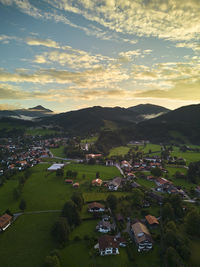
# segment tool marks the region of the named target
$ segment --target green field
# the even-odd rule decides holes
[[[13,197],[13,191],[18,185],[18,181],[17,179],[13,179],[5,182],[3,186],[0,187],[0,213],[6,212],[4,211],[8,209],[10,209],[12,213],[13,212],[18,210],[18,201],[15,201]]]
[[[42,213],[44,214],[24,215],[20,216],[0,237],[0,252],[1,266],[8,267],[37,267],[42,267],[45,258],[55,247],[50,235],[50,231],[53,224],[57,218],[57,213]]]
[[[129,267],[133,266],[130,262],[127,255],[126,250],[125,248],[120,248],[120,253],[119,255],[111,256],[107,256],[103,257],[99,256],[95,256],[91,251],[95,251],[94,250],[87,246],[86,242],[84,241],[75,241],[77,242],[72,242],[61,251],[61,260],[62,266],[79,267],[81,266],[86,267],[94,267],[92,266],[99,267],[112,267],[110,266],[117,267]]]
[[[151,188],[155,187],[155,183],[151,181],[141,178],[138,178],[136,182],[142,186],[149,188]]]
[[[51,148],[50,150],[55,157],[59,157],[64,158],[67,156],[64,154],[64,146],[60,146],[59,148]]]
[[[183,158],[186,160],[186,164],[189,165],[189,163],[197,161],[200,161],[200,153],[196,152],[183,152],[173,151],[171,154],[171,156],[175,157],[174,156],[178,157]]]
[[[81,143],[93,143],[97,141],[98,137],[99,136],[91,136],[93,137],[89,137],[81,140]]]
[[[149,151],[150,149],[152,153],[153,152],[161,151],[161,146],[156,144],[145,144],[147,145],[143,147],[144,154],[145,153],[149,153]]]
[[[119,146],[121,147],[116,147],[111,149],[108,157],[117,156],[121,156],[119,155],[123,156],[129,152],[130,148],[131,147],[125,146]]]
[[[116,176],[120,176],[119,170],[115,167],[109,167],[97,165],[70,164],[65,166],[64,170],[65,174],[67,170],[78,171],[78,176],[74,181],[80,183],[80,188],[78,189],[73,188],[71,184],[65,184],[64,180],[67,176],[65,175],[62,177],[57,177],[55,172],[48,172],[47,169],[50,165],[50,164],[43,163],[38,165],[31,169],[32,174],[26,182],[23,189],[21,198],[25,199],[27,206],[28,211],[48,210],[57,209],[61,209],[65,202],[70,199],[71,196],[74,191],[78,190],[86,192],[89,190],[89,186],[92,180],[96,178],[96,172],[98,171],[100,174],[100,178],[104,180],[110,179]],[[17,179],[7,181],[0,189],[0,198],[1,204],[0,209],[3,213],[8,207],[13,212],[18,211],[18,205],[19,201],[13,201],[13,189],[17,187],[18,183]],[[91,201],[97,197],[101,199],[105,199],[109,193],[96,193],[97,188],[91,188],[95,191],[89,191],[89,198],[86,194],[86,200],[90,199]],[[82,178],[83,174],[85,174],[85,178]]]
[[[38,135],[42,136],[56,134],[57,132],[53,130],[49,129],[42,129],[38,128],[30,129],[30,128],[26,130],[26,134],[29,135]]]

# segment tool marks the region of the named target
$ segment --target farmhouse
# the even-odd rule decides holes
[[[10,225],[12,220],[12,216],[8,215],[9,214],[5,214],[1,216],[0,219],[0,231],[3,231],[7,229]]]
[[[102,154],[86,154],[86,160],[93,159],[91,158],[96,159],[103,157],[102,156]]]
[[[108,255],[115,255],[119,254],[119,242],[114,236],[104,235],[99,238],[98,241],[99,252],[101,256]]]
[[[145,218],[147,222],[150,226],[155,226],[159,225],[159,223],[155,216],[150,215],[146,215],[148,216],[145,216]]]
[[[113,230],[115,230],[116,226],[115,228],[115,224],[111,224],[109,221],[105,221],[103,220],[101,221],[100,221],[96,227],[96,231],[97,230],[102,233],[107,233]]]
[[[79,187],[79,183],[77,182],[73,184],[74,189],[75,188],[78,188]]]
[[[64,167],[64,164],[60,164],[56,163],[57,164],[54,164],[47,169],[49,171],[55,171]]]
[[[73,180],[69,179],[65,179],[65,183],[70,184],[74,183],[73,182]]]
[[[95,186],[101,186],[103,181],[101,179],[97,178],[98,179],[94,179],[92,182],[92,185]]]
[[[123,178],[117,177],[113,179],[108,185],[108,189],[112,191],[117,191],[119,186],[121,185],[122,179]]]
[[[146,226],[140,222],[135,222],[131,227],[131,229],[134,234],[135,241],[137,246],[138,246],[138,252],[144,251],[148,251],[148,250],[152,249],[152,238]]]
[[[104,212],[105,210],[105,206],[97,202],[92,202],[94,203],[90,203],[88,206],[88,211],[91,212]]]

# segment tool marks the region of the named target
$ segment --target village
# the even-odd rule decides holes
[[[78,228],[85,227],[91,220],[92,226],[88,231],[91,235],[90,250],[92,254],[97,256],[116,255],[124,254],[123,249],[126,249],[129,261],[132,261],[132,257],[131,247],[135,248],[139,254],[147,253],[157,250],[161,241],[161,228],[166,219],[163,210],[171,203],[177,202],[181,209],[181,217],[188,213],[188,205],[198,203],[198,198],[200,194],[199,184],[193,187],[193,194],[189,187],[190,182],[186,187],[181,184],[181,181],[186,181],[186,176],[189,166],[184,157],[179,157],[173,156],[170,152],[166,153],[143,153],[139,152],[133,156],[129,155],[123,157],[104,156],[100,153],[88,153],[90,146],[85,144],[79,147],[84,151],[84,157],[71,159],[53,156],[54,149],[65,146],[68,140],[62,137],[56,138],[41,138],[29,137],[29,141],[22,149],[19,137],[17,140],[7,139],[6,143],[1,142],[1,152],[2,156],[1,167],[1,174],[0,178],[4,178],[1,183],[3,189],[11,178],[36,169],[40,170],[40,179],[59,179],[61,183],[60,192],[58,198],[62,195],[81,194],[84,202],[83,208],[79,210],[82,222]],[[29,211],[30,204],[22,199],[19,205],[20,211],[14,210],[10,206],[6,206],[5,213],[1,212],[0,223],[0,232],[7,232],[10,225],[14,227],[22,215]],[[39,204],[38,209],[33,203],[32,212],[47,212],[47,210],[53,211],[53,207]],[[24,191],[31,178],[27,178],[20,187],[20,192],[18,199],[24,195]],[[140,141],[135,141],[131,144],[136,151],[138,151],[138,146],[144,146],[144,143]],[[173,175],[170,173],[172,169],[176,170]],[[92,169],[92,176],[89,174]],[[87,243],[88,238],[84,237]],[[166,151],[161,148],[161,152]],[[61,209],[56,209],[57,213]],[[28,177],[32,177],[30,173]]]

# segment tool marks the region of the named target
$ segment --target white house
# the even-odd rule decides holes
[[[115,255],[119,254],[119,242],[114,236],[104,235],[98,239],[98,244],[99,252],[101,256],[108,255]]]

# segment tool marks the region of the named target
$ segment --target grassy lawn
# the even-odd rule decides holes
[[[148,188],[152,188],[155,187],[155,183],[151,181],[141,178],[138,178],[136,182],[141,185]]]
[[[26,130],[26,134],[31,135],[42,135],[40,136],[55,134],[56,132],[56,131],[48,129],[44,129],[37,128],[33,129],[28,129]]]
[[[93,143],[97,141],[98,137],[99,136],[91,136],[93,137],[89,137],[81,140],[81,143]]]
[[[13,197],[13,191],[18,185],[18,180],[16,179],[14,180],[9,180],[5,182],[3,186],[0,187],[0,214],[4,212],[6,211],[4,210],[10,209],[12,213],[13,212],[17,210],[18,210],[18,201],[15,201]]]
[[[96,226],[99,220],[90,220],[86,221],[83,221],[80,226],[76,227],[70,235],[70,240],[72,240],[76,237],[78,236],[81,239],[83,239],[85,235],[88,235],[90,237],[95,237],[97,234],[97,232],[95,232]]]
[[[62,177],[57,177],[55,172],[49,172],[46,170],[51,164],[40,164],[31,169],[32,173],[31,177],[27,180],[23,189],[22,198],[26,199],[27,207],[27,211],[42,210],[61,209],[66,201],[69,200],[73,192],[78,189],[73,188],[71,184],[65,184],[64,180],[66,176]],[[110,179],[114,177],[119,175],[118,169],[114,167],[110,167],[95,165],[71,164],[65,166],[64,170],[65,174],[67,170],[78,171],[78,176],[74,181],[80,183],[79,191],[86,190],[82,187],[85,182],[89,184],[96,176],[96,172],[99,171],[101,179]],[[109,193],[102,193],[90,192],[89,197],[84,194],[84,197],[86,197],[86,202],[89,198],[91,200],[96,200],[97,195],[99,199],[105,199]],[[83,179],[82,177],[83,173],[86,177]]]
[[[181,179],[173,177],[174,174],[178,171],[185,174],[187,173],[187,169],[183,168],[169,167],[167,167],[169,178],[174,184],[176,186],[182,186],[183,188],[190,189],[191,187],[195,187],[195,185],[194,185],[186,180],[187,179]]]
[[[54,249],[55,245],[54,245],[50,235],[50,231],[53,224],[57,218],[55,213],[53,214],[50,213],[46,214],[22,215],[0,236],[0,252],[1,266],[8,267],[18,267],[16,266],[25,267],[42,267],[46,255],[49,255],[50,251]]]
[[[90,256],[89,252],[90,252],[91,249],[87,247],[87,245],[85,241],[80,241],[76,242],[72,242],[66,247],[61,251],[61,260],[62,266],[79,267],[81,266],[86,267],[84,266],[91,267],[112,267],[110,266],[119,267],[131,267],[132,265],[129,261],[125,248],[120,248],[120,253],[119,255],[111,256],[107,256],[103,257],[99,256]]]
[[[59,148],[51,148],[50,150],[54,156],[64,158],[67,156],[64,154],[64,146],[60,146]]]
[[[128,153],[128,152],[130,149],[130,147],[126,146],[119,146],[121,147],[116,147],[111,149],[108,157],[117,156],[121,155],[122,156],[123,156]]]
[[[171,156],[174,156],[184,158],[186,160],[186,164],[189,165],[189,163],[197,161],[200,161],[200,153],[196,152],[183,152],[173,151],[171,154]]]
[[[161,146],[156,144],[146,144],[145,148],[144,146],[143,149],[144,153],[149,153],[149,149],[150,150],[152,151],[150,152],[161,151]]]
[[[136,262],[138,267],[140,266],[143,267],[158,267],[162,266],[162,265],[159,258],[159,246],[154,244],[153,249],[148,252],[140,252],[142,253],[137,252],[136,246],[134,245],[133,253],[134,257],[134,262]]]

